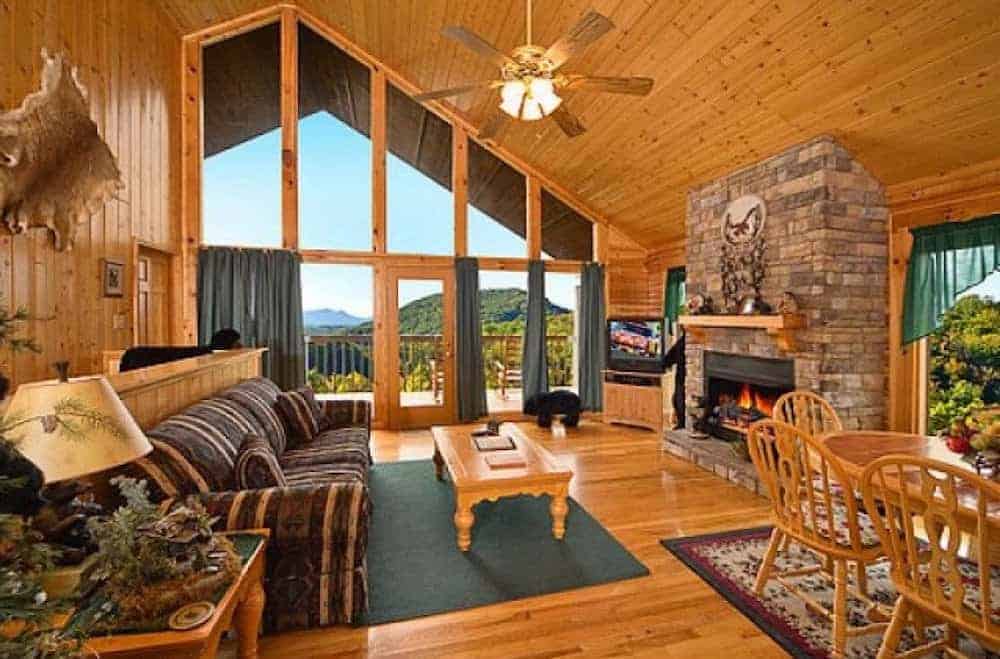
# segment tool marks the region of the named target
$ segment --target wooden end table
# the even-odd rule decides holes
[[[234,532],[227,535],[241,535],[254,534],[264,536],[237,577],[219,601],[211,618],[199,627],[186,631],[172,631],[96,636],[86,640],[85,650],[104,658],[156,659],[193,658],[211,659],[216,656],[222,632],[235,628],[238,636],[238,658],[243,659],[256,659],[258,655],[258,640],[265,600],[263,581],[265,570],[265,552],[270,531],[266,529]]]
[[[508,423],[501,426],[501,433],[512,438],[518,451],[525,460],[525,466],[513,468],[491,468],[486,462],[486,456],[500,452],[477,450],[471,435],[474,426],[432,427],[435,448],[434,460],[437,479],[443,481],[446,468],[454,489],[456,502],[454,520],[456,528],[458,548],[465,553],[471,547],[471,530],[474,523],[473,506],[480,501],[523,495],[539,496],[547,494],[551,496],[550,512],[552,517],[552,531],[555,538],[561,540],[565,533],[565,523],[568,507],[566,500],[573,472],[562,465],[546,450],[530,439],[514,425]]]

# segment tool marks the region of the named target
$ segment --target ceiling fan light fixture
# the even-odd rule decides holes
[[[529,96],[524,103],[521,115],[521,119],[525,121],[534,121],[539,120],[546,116],[539,101]]]
[[[539,104],[544,115],[547,116],[556,110],[562,104],[562,99],[554,93],[552,93],[547,96],[541,97],[535,97]]]

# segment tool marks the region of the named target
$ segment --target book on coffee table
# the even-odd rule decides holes
[[[518,452],[506,452],[502,453],[495,453],[485,456],[486,463],[493,469],[511,468],[526,467],[526,462],[523,456]]]
[[[516,445],[511,437],[502,435],[497,435],[493,436],[474,436],[473,440],[477,449],[482,452],[489,451],[495,451],[512,450],[516,449]]]

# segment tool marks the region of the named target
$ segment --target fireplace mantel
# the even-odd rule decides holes
[[[801,314],[739,315],[704,314],[702,315],[683,315],[678,318],[678,324],[685,327],[687,331],[699,340],[703,337],[705,328],[758,329],[765,330],[776,342],[781,349],[787,352],[795,351],[794,331],[806,327],[805,315]]]

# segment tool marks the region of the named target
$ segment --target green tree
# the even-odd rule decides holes
[[[1000,404],[1000,303],[989,297],[970,295],[961,299],[942,316],[941,326],[930,338],[929,392],[930,428],[932,432],[948,429],[952,421],[969,415],[979,409]]]

